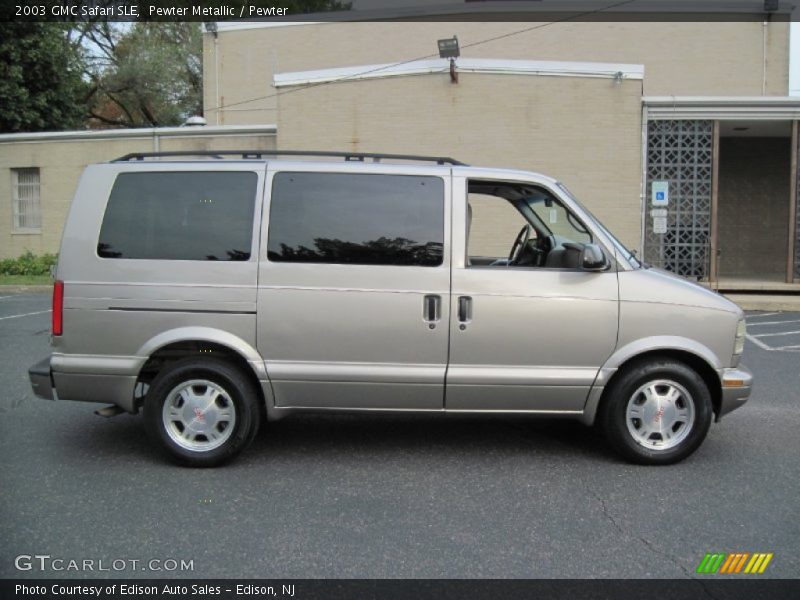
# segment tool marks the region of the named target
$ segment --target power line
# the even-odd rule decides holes
[[[437,57],[439,53],[436,53],[384,65],[335,79],[312,83],[292,89],[252,98],[206,109],[207,112],[223,110],[244,104],[261,100],[267,100],[277,97],[317,87],[341,82],[411,63]],[[602,12],[635,2],[637,0],[624,0],[606,6],[572,15],[553,21],[536,25],[463,45],[462,49],[474,47],[562,23]],[[271,108],[251,109],[252,110],[274,110]]]

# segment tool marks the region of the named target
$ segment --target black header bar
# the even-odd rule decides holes
[[[322,0],[313,2],[274,0],[3,0],[0,4],[0,20],[49,21],[128,21],[269,22],[404,21],[436,21],[457,22],[480,21],[528,21],[533,22],[578,21],[636,22],[649,21],[693,21],[706,22],[783,20],[800,19],[800,10],[793,10],[798,3],[793,0],[700,0],[688,2],[684,0],[520,0],[502,1],[486,0],[432,0],[428,4],[405,7],[379,0],[358,0],[356,7],[350,0]],[[325,10],[316,10],[321,5]]]

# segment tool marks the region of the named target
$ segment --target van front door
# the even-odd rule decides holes
[[[259,273],[257,344],[266,364],[277,407],[345,408],[354,409],[442,409],[448,346],[450,262],[449,244],[450,180],[440,169],[421,167],[404,168],[402,176],[393,168],[372,167],[367,174],[361,165],[339,165],[336,172],[302,163],[287,166],[284,162],[279,173],[268,169]]]
[[[581,413],[598,370],[615,348],[618,322],[618,285],[614,266],[603,272],[584,272],[578,263],[581,244],[597,242],[589,231],[569,210],[554,191],[542,185],[454,177],[453,269],[452,280],[450,361],[447,375],[446,410],[515,411]]]

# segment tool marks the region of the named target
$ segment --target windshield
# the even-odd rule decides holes
[[[580,242],[589,243],[593,241],[591,235],[581,223],[552,194],[537,190],[524,197],[522,202],[536,218],[536,222],[541,225],[548,234],[554,236],[557,243],[570,242]],[[527,212],[521,207],[523,214]]]
[[[634,262],[634,266],[642,267],[643,263],[635,256],[634,252],[629,249],[610,232],[593,213],[584,206],[569,190],[563,183],[559,182],[557,184],[560,189],[578,206],[591,218],[595,226],[599,228],[603,233],[614,245],[617,251],[621,253],[625,258]]]

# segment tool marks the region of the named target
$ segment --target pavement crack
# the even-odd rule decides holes
[[[601,508],[604,518],[609,521],[618,532],[624,536],[629,537],[633,537],[625,531],[618,522],[609,511],[606,503],[604,499],[592,490],[590,490],[591,495],[600,503]]]
[[[625,530],[616,518],[612,515],[604,498],[599,495],[592,488],[587,488],[591,496],[595,498],[600,505],[603,517],[623,536],[629,539],[639,541],[650,552],[666,559],[683,573],[687,579],[694,581],[700,585],[706,596],[714,600],[718,600],[711,591],[703,580],[697,577],[680,562],[677,558],[662,550],[655,544],[643,536],[632,534]]]

